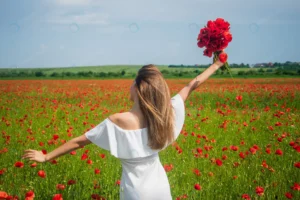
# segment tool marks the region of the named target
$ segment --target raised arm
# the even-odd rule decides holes
[[[183,88],[181,89],[179,93],[184,101],[186,100],[193,90],[194,91],[197,87],[198,89],[199,85],[206,81],[213,73],[221,67],[222,67],[224,63],[223,63],[218,60],[215,62],[203,72],[191,81]]]

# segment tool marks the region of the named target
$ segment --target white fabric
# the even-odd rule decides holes
[[[122,164],[122,174],[120,188],[120,200],[168,200],[172,199],[168,179],[165,171],[160,161],[158,153],[161,150],[153,150],[146,144],[148,143],[147,128],[132,130],[125,130],[120,127],[107,118],[92,129],[85,133],[85,136],[93,143],[100,147],[109,151],[114,156],[120,159]],[[170,99],[175,112],[175,117],[174,138],[177,139],[183,127],[185,116],[185,106],[182,97],[178,93]]]

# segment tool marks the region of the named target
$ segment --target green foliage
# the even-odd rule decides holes
[[[49,76],[54,77],[60,77],[62,75],[60,73],[54,72]]]
[[[246,74],[245,71],[238,71],[238,75],[245,75]]]
[[[47,75],[45,73],[41,71],[37,71],[36,73],[35,71],[35,76],[38,77],[42,77]]]

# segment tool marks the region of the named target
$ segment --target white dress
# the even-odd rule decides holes
[[[107,118],[92,129],[85,133],[85,136],[93,143],[100,147],[109,151],[114,156],[120,159],[122,164],[122,174],[120,186],[120,200],[172,200],[169,182],[165,171],[160,161],[158,153],[161,150],[153,150],[147,145],[148,139],[147,132],[147,128],[132,130],[125,130],[120,127]],[[175,123],[174,132],[175,140],[179,135],[183,127],[185,116],[185,105],[182,97],[178,94],[177,94],[170,99],[175,112]]]

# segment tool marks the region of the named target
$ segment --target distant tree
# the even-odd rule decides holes
[[[245,71],[238,71],[238,73],[236,74],[241,75],[245,75]]]
[[[247,75],[256,75],[257,73],[257,71],[253,69],[251,69],[246,72],[244,73]]]
[[[35,71],[35,76],[38,77],[47,76],[41,71],[37,71],[36,73]]]
[[[260,73],[264,73],[265,72],[263,68],[261,68],[257,71]]]
[[[54,72],[49,76],[53,77],[57,77],[61,75],[60,74],[56,72]]]
[[[101,77],[106,77],[107,75],[108,74],[104,72],[100,72],[98,76]]]
[[[197,69],[193,71],[194,73],[199,74],[201,73],[201,71]]]
[[[283,72],[282,68],[276,68],[275,70],[275,74],[278,75],[282,74]]]
[[[124,70],[123,71],[122,69],[121,74],[123,77],[126,73],[126,71]]]

